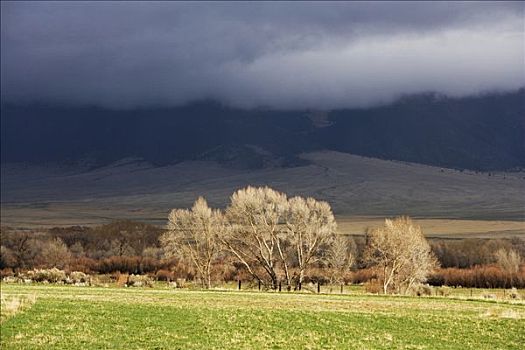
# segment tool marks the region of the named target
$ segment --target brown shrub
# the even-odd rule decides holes
[[[174,276],[172,272],[168,270],[164,269],[160,269],[162,270],[158,270],[155,275],[157,281],[172,281],[174,278]]]
[[[12,277],[14,276],[14,272],[13,269],[9,268],[5,268],[0,270],[0,278],[3,279],[5,277]]]
[[[377,278],[376,273],[373,268],[364,268],[366,269],[361,269],[354,272],[352,276],[352,283],[357,284],[365,283],[368,282],[373,279]]]
[[[70,270],[73,271],[80,271],[86,273],[92,273],[96,271],[97,271],[98,266],[98,262],[95,260],[90,258],[84,257],[75,257],[70,260]]]
[[[318,267],[311,267],[307,272],[307,274],[304,278],[303,282],[306,283],[313,282],[311,283],[329,284],[330,282],[329,272],[326,269]]]
[[[521,288],[525,288],[525,269],[522,267],[518,273],[510,273],[503,270],[499,267],[494,265],[483,265],[467,269],[449,268],[435,270],[427,282],[432,285],[439,286],[443,285],[450,286],[472,288],[509,288],[514,287]]]
[[[371,293],[378,294],[382,292],[383,291],[383,287],[381,282],[377,279],[376,280],[375,278],[368,281],[364,284],[365,290],[366,292]]]
[[[139,257],[117,256],[111,256],[113,257],[106,258],[99,261],[96,268],[97,272],[104,274],[116,272],[126,273],[131,274],[131,273],[138,274],[140,270],[141,258]]]
[[[140,262],[139,269],[139,274],[155,273],[160,269],[162,264],[161,264],[160,260],[153,258],[142,258]]]
[[[116,285],[119,287],[124,287],[126,284],[127,286],[129,276],[128,274],[124,274],[118,273],[116,276]]]
[[[413,294],[419,296],[431,296],[432,294],[432,287],[427,284],[419,284],[413,288]]]

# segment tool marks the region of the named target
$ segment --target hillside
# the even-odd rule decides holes
[[[260,169],[276,167],[292,167],[306,164],[299,154],[313,151],[330,150],[391,160],[397,160],[453,168],[491,171],[525,168],[525,88],[516,92],[461,98],[451,98],[430,94],[404,97],[393,104],[365,109],[348,109],[329,111],[280,111],[265,109],[243,110],[225,106],[211,101],[204,101],[179,107],[126,110],[111,110],[93,107],[24,106],[2,105],[1,122],[1,163],[15,163],[44,164],[48,162],[95,167],[105,166],[125,158],[139,158],[154,165],[171,165],[187,161],[210,160],[237,169]]]
[[[314,152],[301,156],[308,165],[285,168],[272,168],[253,170],[231,168],[212,161],[195,161],[160,167],[131,159],[93,170],[89,169],[2,165],[2,224],[18,226],[73,224],[97,224],[121,218],[128,218],[163,224],[170,208],[190,206],[197,196],[204,195],[214,207],[223,207],[234,190],[247,185],[268,185],[290,194],[310,195],[330,202],[338,218],[366,216],[385,216],[406,214],[418,217],[493,220],[525,220],[525,178],[523,173],[493,174],[454,170],[416,164],[381,160],[334,152]]]
[[[433,94],[406,97],[391,105],[370,109],[333,111],[330,115],[331,125],[320,130],[318,134],[322,144],[328,149],[386,159],[390,159],[463,169],[490,170],[523,167],[525,163],[525,89],[513,94],[452,99]]]

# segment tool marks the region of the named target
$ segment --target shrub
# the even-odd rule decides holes
[[[314,268],[310,268],[307,275],[304,278],[303,283],[308,283],[310,282],[315,284],[320,283],[321,285],[325,285],[330,283],[330,278],[327,270],[322,268],[316,267]]]
[[[352,276],[352,282],[356,284],[359,284],[368,282],[373,279],[377,278],[376,273],[374,269],[366,268],[365,269],[361,269],[354,272]]]
[[[216,281],[217,280],[226,282],[240,280],[238,279],[245,280],[250,280],[253,278],[250,274],[246,274],[243,278],[238,278],[238,270],[235,264],[236,262],[229,261],[229,260],[222,257],[213,264],[212,269],[212,276],[215,276]]]
[[[450,295],[451,293],[450,287],[444,286],[437,289],[436,292],[437,295],[446,297]]]
[[[158,259],[152,258],[146,257],[148,258],[142,258],[140,262],[139,268],[139,272],[142,274],[149,273],[154,273],[160,269],[161,265],[160,261]]]
[[[0,270],[0,278],[2,278],[2,279],[6,277],[13,277],[14,275],[14,273],[12,269],[10,268],[5,268]]]
[[[445,284],[445,279],[443,274],[439,271],[437,272],[433,272],[427,279],[427,283],[432,286],[441,286]]]
[[[512,288],[509,294],[509,297],[512,299],[521,299],[521,295],[519,294],[517,289],[516,288]]]
[[[413,289],[413,294],[414,294],[418,296],[431,296],[432,294],[432,288],[430,285],[426,284],[418,284],[420,285],[416,285]]]
[[[28,273],[24,277],[28,278],[36,282],[61,283],[66,282],[66,273],[62,270],[55,268],[50,269],[37,269],[26,272]]]
[[[435,270],[428,282],[432,285],[437,286],[443,285],[452,286],[460,286],[470,288],[509,288],[514,287],[521,288],[525,288],[525,269],[523,268],[517,273],[510,273],[503,270],[500,267],[492,265],[486,265],[484,266],[478,266],[468,269],[459,269],[455,268],[439,269]]]
[[[108,287],[113,281],[113,280],[110,275],[95,275],[97,276],[92,276],[91,281],[92,285],[100,287]]]
[[[176,284],[177,288],[185,288],[186,286],[186,279],[184,278],[177,278],[176,280]]]
[[[117,272],[126,273],[139,273],[140,267],[140,257],[115,256],[114,256],[100,260],[97,267],[97,271],[102,274],[109,273]]]
[[[162,269],[158,271],[157,272],[155,275],[157,281],[172,281],[174,277],[172,272],[168,270]]]
[[[374,278],[365,283],[364,282],[365,291],[369,293],[378,294],[382,292],[383,291],[383,287],[381,282],[377,279]]]
[[[75,257],[77,258],[72,258],[70,261],[70,269],[73,271],[80,271],[86,273],[91,273],[97,271],[98,262],[95,260],[90,258],[84,257]]]
[[[130,275],[126,274],[116,273],[114,277],[116,281],[117,286],[119,287],[123,287],[127,285],[129,276]]]
[[[87,283],[89,280],[89,276],[86,274],[80,271],[74,271],[70,273],[69,278],[71,282],[76,284],[81,283]]]
[[[136,287],[153,287],[153,281],[149,276],[145,275],[135,275],[133,274],[128,276],[127,286]]]

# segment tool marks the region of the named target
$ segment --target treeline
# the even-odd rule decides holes
[[[267,288],[275,288],[282,283],[287,289],[300,288],[301,283],[311,282],[332,283],[367,283],[371,289],[383,292],[406,293],[425,281],[432,285],[441,285],[471,287],[525,287],[525,268],[520,257],[525,255],[525,242],[521,239],[435,239],[427,242],[420,228],[408,218],[403,217],[385,221],[384,226],[367,231],[361,238],[336,233],[336,222],[328,203],[309,198],[295,197],[289,198],[284,194],[269,188],[248,188],[233,193],[229,206],[224,210],[209,208],[205,200],[200,197],[191,209],[175,209],[170,213],[168,226],[164,228],[132,221],[119,221],[91,228],[79,226],[30,231],[1,227],[0,268],[3,276],[38,268],[57,268],[67,271],[78,271],[90,274],[146,274],[158,280],[168,281],[179,279],[199,281],[206,288],[218,283],[238,280],[260,282]]]
[[[95,227],[75,226],[35,230],[20,230],[4,226],[0,230],[1,251],[0,256],[0,269],[23,269],[57,267],[65,267],[69,264],[74,264],[83,270],[82,261],[86,262],[89,271],[98,272],[97,263],[106,260],[105,266],[109,265],[109,261],[118,261],[120,257],[127,266],[133,261],[133,268],[120,270],[122,272],[134,273],[138,261],[144,260],[163,261],[159,266],[170,268],[174,259],[164,260],[164,251],[158,240],[165,229],[144,223],[129,221],[116,221],[109,224]],[[432,250],[442,268],[470,269],[476,266],[497,264],[496,251],[503,249],[508,251],[515,250],[521,257],[525,257],[525,240],[520,237],[497,239],[475,238],[465,239],[428,239]],[[352,237],[355,245],[353,249],[356,254],[355,269],[362,269],[367,266],[362,261],[362,253],[365,247],[365,235]],[[55,254],[61,259],[52,259]],[[115,273],[119,269],[110,271]]]
[[[159,237],[165,230],[155,226],[138,222],[124,220],[91,228],[78,226],[53,228],[46,230],[18,230],[7,227],[1,227],[1,244],[0,269],[25,270],[35,268],[47,268],[56,267],[62,269],[81,271],[88,273],[111,273],[116,271],[131,273],[152,273],[164,268],[171,269],[176,262],[171,259],[164,259],[162,250],[159,244]]]
[[[525,240],[516,237],[505,239],[481,239],[477,238],[459,239],[433,239],[429,241],[433,252],[438,259],[442,268],[459,268],[463,269],[481,265],[487,265],[497,263],[498,259],[496,252],[503,250],[506,251],[514,251],[522,257],[525,257]]]

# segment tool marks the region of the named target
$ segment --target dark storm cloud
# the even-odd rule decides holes
[[[358,3],[246,3],[106,2],[2,2],[1,55],[2,100],[6,102],[30,102],[37,101],[99,105],[121,108],[149,105],[174,105],[197,99],[212,98],[241,106],[269,106],[281,108],[325,108],[368,105],[388,101],[402,94],[433,90],[451,95],[465,95],[487,90],[514,89],[524,84],[524,4],[519,2],[403,3],[384,2]]]

